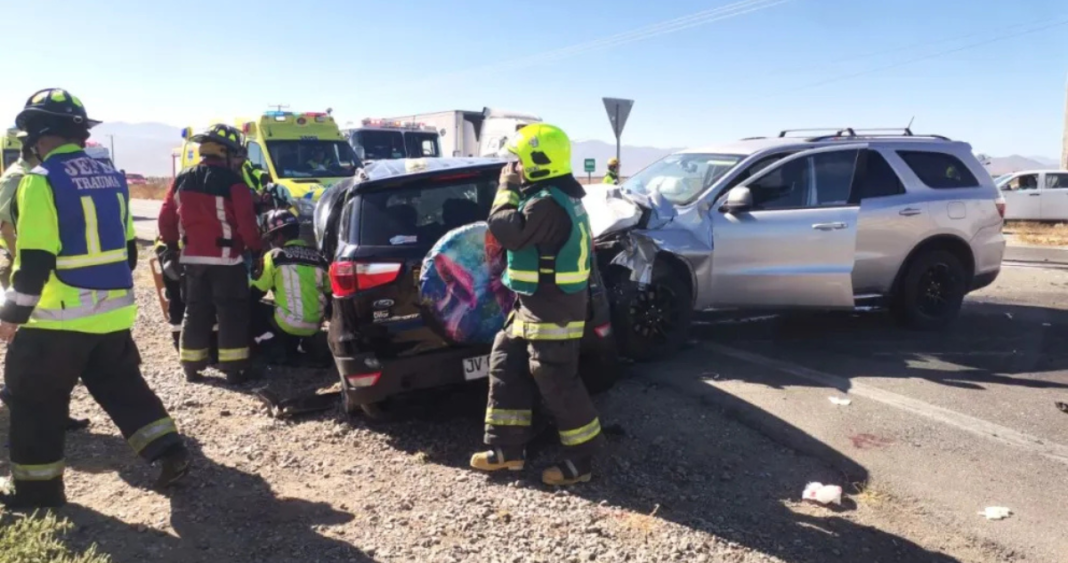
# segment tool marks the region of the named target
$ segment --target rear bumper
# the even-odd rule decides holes
[[[466,383],[463,359],[489,355],[491,349],[489,345],[465,348],[453,348],[410,357],[385,360],[377,360],[372,352],[352,357],[334,357],[341,376],[342,389],[351,404],[366,404],[375,403],[396,395],[414,391],[444,387]],[[381,374],[374,385],[367,387],[353,387],[345,376],[368,374],[377,372]]]

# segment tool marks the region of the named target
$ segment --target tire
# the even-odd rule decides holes
[[[970,276],[962,261],[952,252],[945,250],[930,250],[916,257],[909,265],[893,304],[893,312],[899,323],[906,327],[918,330],[937,330],[947,327],[958,315],[968,288]]]
[[[635,361],[642,362],[659,360],[674,354],[685,344],[692,315],[692,291],[686,279],[676,274],[675,269],[662,266],[654,269],[652,283],[645,286],[632,282],[623,275],[617,277],[610,292],[613,326],[621,354]]]

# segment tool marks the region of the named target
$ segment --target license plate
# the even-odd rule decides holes
[[[490,355],[464,359],[464,372],[465,380],[469,381],[488,377],[489,373]]]

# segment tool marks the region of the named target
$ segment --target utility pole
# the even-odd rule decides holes
[[[1068,87],[1066,85],[1064,126],[1062,146],[1061,163],[1061,169],[1068,169]]]
[[[113,133],[108,135],[110,142],[110,150],[112,163],[117,167],[116,159],[116,155],[114,145],[114,137]]]

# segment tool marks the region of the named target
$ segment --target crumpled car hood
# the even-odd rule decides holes
[[[644,210],[649,210],[650,214],[647,228],[655,229],[671,221],[677,214],[674,207],[655,192],[652,197],[646,195],[623,191],[618,187],[587,186],[587,194],[583,199],[583,203],[589,217],[593,238],[598,238],[609,234],[621,232],[636,227],[640,221]]]

